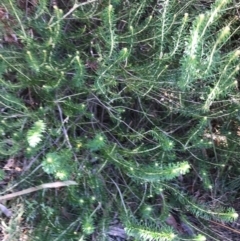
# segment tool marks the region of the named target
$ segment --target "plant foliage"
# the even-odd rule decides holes
[[[229,0],[217,0],[212,2],[176,0],[106,1],[91,0],[87,1],[21,1],[3,0],[0,4],[0,27],[2,31],[0,39],[0,133],[0,157],[3,168],[11,158],[19,163],[23,175],[16,175],[18,185],[10,182],[10,186],[21,189],[34,185],[55,180],[75,180],[80,185],[55,191],[50,190],[38,191],[34,196],[28,195],[23,200],[26,209],[22,214],[26,223],[32,230],[32,235],[40,240],[110,240],[114,233],[109,228],[116,217],[124,227],[120,236],[126,239],[160,241],[189,239],[203,241],[208,230],[204,228],[209,221],[228,223],[238,219],[235,202],[239,196],[239,132],[240,128],[239,59],[240,53],[239,4]],[[184,217],[192,225],[193,233],[188,233],[182,226]],[[170,224],[166,221],[171,213],[176,220]]]

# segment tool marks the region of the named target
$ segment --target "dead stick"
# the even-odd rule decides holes
[[[57,188],[65,186],[73,185],[77,185],[78,184],[74,181],[68,180],[69,181],[57,182],[43,184],[35,187],[33,187],[20,191],[16,192],[2,196],[0,196],[0,201],[4,200],[8,200],[18,196],[24,195],[29,193],[37,191],[42,189],[51,188]]]

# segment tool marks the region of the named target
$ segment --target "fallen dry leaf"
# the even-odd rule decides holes
[[[2,204],[0,204],[0,209],[2,212],[3,213],[8,217],[11,217],[12,216],[12,212],[6,207]]]
[[[174,228],[176,230],[178,230],[178,224],[176,220],[173,216],[174,215],[170,214],[169,215],[166,220],[165,222],[170,226]]]
[[[11,33],[7,33],[5,34],[4,35],[4,41],[8,43],[18,43],[18,39],[16,35],[17,34]]]

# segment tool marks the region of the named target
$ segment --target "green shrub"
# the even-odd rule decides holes
[[[56,1],[57,5],[53,6],[47,1],[42,1],[25,10],[8,0],[4,0],[2,6],[16,24],[9,30],[11,25],[1,18],[4,35],[0,52],[0,90],[1,118],[0,131],[3,136],[0,147],[0,157],[3,162],[7,158],[25,158],[33,160],[25,173],[27,179],[34,185],[56,179],[64,180],[73,179],[79,183],[79,187],[72,187],[57,197],[49,190],[50,199],[45,200],[46,194],[36,196],[39,203],[47,203],[32,220],[33,231],[43,239],[54,240],[82,240],[93,237],[104,240],[110,223],[116,213],[120,219],[127,234],[137,240],[179,240],[184,237],[174,225],[166,226],[166,218],[175,212],[181,221],[189,222],[189,215],[204,223],[206,219],[227,222],[235,220],[238,216],[232,206],[232,200],[222,205],[226,198],[226,192],[235,193],[239,179],[238,157],[239,133],[239,88],[238,84],[239,70],[239,22],[234,16],[236,8],[230,0],[217,0],[211,6],[197,1],[109,1],[68,2]],[[63,206],[77,215],[74,220],[64,220],[60,211]],[[205,231],[197,229],[191,240],[204,240]],[[54,207],[54,214],[47,217],[43,214],[47,207]],[[7,37],[10,33],[18,38],[13,44]],[[49,228],[43,232],[46,222]],[[41,179],[32,175],[36,172]],[[41,169],[31,169],[40,165]],[[44,221],[38,222],[39,216]]]

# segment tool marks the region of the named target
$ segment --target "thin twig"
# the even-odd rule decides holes
[[[72,146],[69,140],[69,138],[67,132],[67,131],[64,124],[66,121],[67,120],[63,120],[63,117],[61,108],[59,104],[57,103],[56,102],[59,113],[60,119],[61,120],[63,133],[65,137],[65,139],[70,149],[72,149]]]
[[[37,191],[42,189],[51,188],[57,188],[65,186],[73,185],[77,185],[78,184],[74,181],[68,180],[69,181],[58,182],[48,183],[39,185],[39,186],[32,187],[24,190],[9,194],[2,196],[0,196],[0,201],[4,200],[8,200],[18,196],[24,195],[29,193]]]
[[[78,4],[76,2],[73,6],[62,18],[55,22],[48,26],[51,27],[52,27],[57,24],[68,16],[78,8],[81,6],[95,2],[99,1],[97,0],[89,0],[86,2]]]

